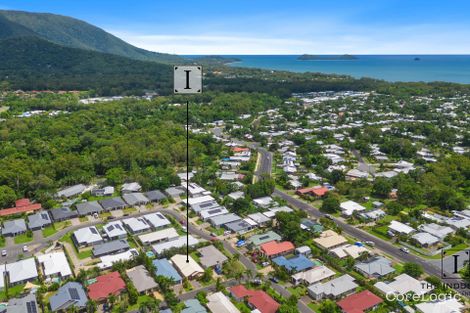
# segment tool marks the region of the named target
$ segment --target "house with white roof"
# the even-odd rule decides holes
[[[444,300],[424,302],[415,305],[417,312],[424,313],[457,313],[464,312],[465,306],[459,302],[456,298],[451,297]]]
[[[240,312],[237,308],[224,293],[220,292],[217,292],[207,296],[206,299],[209,301],[206,305],[212,313],[238,313]]]
[[[154,244],[160,242],[166,241],[170,241],[179,237],[178,233],[177,232],[174,228],[168,228],[164,229],[153,232],[146,234],[141,235],[138,237],[140,241],[144,244]]]
[[[184,277],[191,279],[199,277],[204,273],[204,269],[190,256],[188,256],[180,254],[176,254],[170,259],[173,264],[180,274]],[[186,261],[189,260],[189,262]]]
[[[12,263],[7,263],[5,269],[9,276],[9,281],[8,279],[10,285],[15,285],[27,282],[38,278],[38,274],[35,260],[32,256],[32,258],[25,259]]]
[[[313,284],[308,287],[308,294],[315,300],[320,300],[324,298],[336,299],[345,296],[354,292],[358,286],[354,281],[355,279],[349,275],[346,274],[326,282]]]
[[[114,221],[112,221],[108,223],[103,226],[103,231],[107,238],[112,239],[122,239],[127,237],[127,233],[122,222],[118,220]]]
[[[264,197],[253,199],[254,204],[259,207],[262,208],[266,209],[270,207],[275,205],[275,202],[271,197],[267,196],[265,197]]]
[[[425,232],[419,232],[412,235],[411,238],[415,243],[422,247],[430,247],[435,245],[439,243],[440,239],[437,237],[429,233]]]
[[[171,225],[171,223],[162,213],[158,212],[155,213],[147,214],[142,217],[150,224],[152,228],[157,229],[165,227],[169,225]]]
[[[399,276],[395,277],[393,281],[389,282],[377,282],[374,286],[385,294],[389,294],[402,295],[406,294],[410,292],[420,296],[424,295],[430,292],[434,289],[434,286],[425,281],[420,281],[406,274],[400,274]]]
[[[215,200],[212,196],[208,195],[204,195],[206,196],[192,197],[188,199],[187,198],[188,204],[191,207],[198,204],[205,203],[203,202],[215,201]]]
[[[217,208],[201,211],[199,213],[203,221],[206,221],[211,218],[216,216],[221,215],[227,214],[230,212],[224,207],[217,207]]]
[[[403,223],[393,220],[390,224],[388,229],[388,233],[393,236],[396,235],[409,235],[415,232],[416,230],[413,228]]]
[[[329,253],[341,259],[349,256],[355,259],[357,259],[363,253],[365,253],[369,251],[366,247],[357,245],[346,244],[339,247],[333,249],[329,251]]]
[[[53,252],[37,256],[38,262],[42,268],[43,273],[45,278],[50,280],[55,277],[57,277],[64,280],[71,276],[72,272],[66,256],[62,250],[58,252]]]
[[[353,215],[354,212],[360,212],[365,210],[367,209],[363,206],[355,202],[355,201],[350,200],[348,201],[342,202],[340,205],[341,210],[343,215],[348,217]]]
[[[126,219],[122,221],[124,225],[129,231],[130,233],[135,234],[145,232],[149,230],[151,228],[149,224],[144,217],[134,217]]]
[[[334,271],[323,265],[320,265],[306,271],[300,272],[293,275],[292,274],[292,278],[294,285],[304,284],[305,285],[311,285],[316,283],[321,282],[331,277],[335,276],[336,273]]]
[[[435,223],[431,223],[429,224],[423,224],[418,227],[418,229],[422,231],[430,234],[442,240],[449,235],[454,234],[455,230],[447,226],[443,226]]]
[[[180,248],[186,246],[187,242],[187,240],[186,236],[181,236],[177,238],[169,241],[166,241],[162,242],[152,245],[152,249],[155,254],[158,255],[162,253],[167,250],[174,248]],[[193,236],[189,235],[189,246],[193,246],[199,243],[199,241],[195,238]]]
[[[120,253],[107,255],[100,257],[101,262],[95,265],[97,266],[101,269],[107,269],[111,268],[114,263],[122,261],[128,261],[135,257],[139,254],[137,250],[135,249],[131,249]]]
[[[103,242],[103,239],[98,231],[95,226],[89,226],[91,227],[87,227],[76,230],[73,234],[73,237],[74,241],[78,248],[83,246],[87,246],[97,244]]]

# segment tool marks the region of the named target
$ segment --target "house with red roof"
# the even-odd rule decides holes
[[[100,301],[105,300],[105,299],[112,294],[117,296],[126,289],[126,285],[124,281],[120,276],[119,272],[112,272],[107,274],[96,277],[96,281],[88,286],[88,294],[91,300]]]
[[[243,152],[250,151],[250,149],[246,147],[233,147],[232,150],[234,153],[238,153]]]
[[[271,258],[284,255],[291,253],[295,250],[295,245],[288,241],[279,242],[275,241],[271,241],[260,245],[260,249],[263,254],[268,257]]]
[[[252,309],[256,309],[263,313],[275,313],[278,309],[280,305],[270,296],[265,292],[261,290],[251,290],[242,285],[236,285],[238,286],[231,287],[230,290],[231,295],[238,301],[246,300],[248,304]]]
[[[347,313],[363,313],[370,310],[374,309],[383,302],[383,300],[368,290],[364,290],[364,291],[350,295],[341,300],[336,303],[341,308],[342,312]]]
[[[22,199],[16,200],[15,205],[15,207],[0,210],[0,216],[6,216],[18,214],[27,213],[33,212],[41,209],[42,207],[40,203],[31,203],[30,199],[24,198]]]
[[[325,187],[317,186],[313,186],[315,187],[311,187],[299,189],[295,192],[299,195],[311,195],[319,198],[324,196],[329,190]]]

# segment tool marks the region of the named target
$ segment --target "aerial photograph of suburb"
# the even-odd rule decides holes
[[[470,0],[373,0],[0,0],[0,313],[398,313],[470,313]]]

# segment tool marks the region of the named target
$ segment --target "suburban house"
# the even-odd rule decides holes
[[[129,243],[124,239],[116,239],[118,240],[109,241],[102,243],[94,245],[93,250],[93,255],[94,257],[98,257],[110,254],[114,254],[126,251],[130,249]]]
[[[329,191],[328,188],[321,186],[315,186],[307,188],[299,189],[295,192],[299,195],[309,195],[313,196],[317,198],[320,198],[326,195],[327,192]]]
[[[240,312],[237,308],[224,293],[220,292],[216,292],[212,294],[211,294],[206,297],[208,301],[206,305],[212,313],[238,313]]]
[[[140,184],[136,182],[133,182],[129,183],[124,183],[121,188],[121,193],[123,194],[137,192],[141,191],[142,188]]]
[[[158,255],[167,250],[174,248],[178,248],[183,247],[187,245],[187,240],[186,236],[181,236],[177,238],[169,241],[165,241],[152,245],[152,249],[155,254]],[[189,246],[193,246],[199,243],[199,241],[195,238],[193,236],[189,235],[188,242],[189,240]]]
[[[113,221],[108,223],[103,226],[103,231],[107,238],[111,240],[118,239],[123,239],[127,237],[127,233],[122,222],[118,220],[117,221]]]
[[[287,258],[284,256],[280,256],[272,259],[272,262],[279,266],[280,266],[284,267],[287,271],[291,273],[295,273],[313,268],[316,264],[303,255],[301,254]]]
[[[6,264],[1,266],[0,274],[4,275],[5,271],[9,278],[8,280],[10,286],[16,285],[28,282],[34,280],[38,278],[38,274],[36,266],[35,259],[33,258],[29,258]],[[0,281],[0,288],[4,287],[5,282],[2,278]]]
[[[411,241],[422,247],[431,247],[436,245],[440,242],[439,238],[429,233],[425,232],[418,232],[411,236]]]
[[[160,242],[166,241],[170,241],[174,239],[177,239],[179,236],[177,232],[174,228],[168,228],[164,229],[149,233],[141,235],[138,237],[141,242],[145,245],[154,244]]]
[[[216,266],[220,266],[225,262],[226,262],[228,258],[221,252],[215,247],[212,245],[208,245],[210,246],[203,247],[197,250],[197,251],[200,255],[200,259],[199,260],[203,268],[211,268]]]
[[[127,204],[131,206],[144,205],[150,202],[150,201],[143,193],[137,192],[132,192],[130,193],[124,193],[122,196],[122,197]]]
[[[213,217],[209,219],[210,222],[213,227],[221,227],[228,223],[235,222],[241,220],[241,217],[233,213],[227,213],[229,214],[218,215]]]
[[[199,213],[200,216],[203,221],[206,221],[216,216],[221,215],[227,214],[230,212],[224,207],[220,206],[215,208],[201,211]]]
[[[15,207],[11,208],[8,208],[0,210],[0,216],[7,216],[24,213],[28,213],[36,211],[42,209],[42,207],[40,203],[31,203],[31,201],[27,198],[23,198],[15,201]]]
[[[306,246],[301,246],[296,248],[295,250],[295,254],[299,255],[303,255],[307,257],[311,256],[312,252],[310,247],[305,245]]]
[[[356,259],[364,253],[368,252],[369,250],[365,247],[361,245],[356,245],[346,244],[339,247],[330,250],[330,254],[334,255],[339,258],[342,259],[349,256],[355,259]]]
[[[99,201],[90,201],[88,202],[84,202],[76,204],[77,211],[79,215],[79,216],[83,216],[97,214],[101,213],[103,210],[102,206],[97,202]]]
[[[444,240],[447,236],[455,233],[455,230],[447,226],[443,226],[435,223],[431,223],[429,224],[423,224],[418,227],[418,229],[424,232],[426,232],[440,239],[440,240]]]
[[[232,296],[238,301],[242,301],[246,300],[251,309],[257,310],[262,313],[275,313],[278,309],[280,305],[270,296],[265,292],[261,290],[251,290],[242,285],[237,285],[229,289]]]
[[[268,231],[268,232],[261,234],[254,235],[252,236],[247,240],[248,244],[251,244],[257,247],[265,243],[267,243],[273,241],[279,241],[283,238],[279,235],[273,231]]]
[[[415,305],[418,313],[423,313],[435,312],[442,313],[451,313],[464,312],[465,306],[458,301],[457,299],[452,297],[453,298],[448,298],[444,300],[424,302]]]
[[[187,255],[177,254],[170,259],[173,264],[181,275],[189,279],[193,279],[199,277],[204,273],[204,269],[190,256],[188,256],[189,262],[190,263],[186,262],[187,260]]]
[[[247,217],[251,219],[257,223],[259,227],[263,227],[268,225],[270,223],[271,219],[267,217],[263,214],[259,212],[251,214],[250,213]]]
[[[96,188],[91,191],[91,194],[94,196],[104,197],[105,196],[111,196],[114,194],[115,190],[116,189],[112,186],[107,186],[100,188]]]
[[[129,278],[132,283],[140,294],[149,293],[156,289],[158,285],[150,274],[147,270],[143,265],[139,265],[135,267],[127,270],[126,269],[126,274]]]
[[[66,311],[68,308],[73,307],[77,308],[79,310],[85,309],[88,299],[86,293],[83,287],[80,283],[71,281],[65,284],[58,289],[56,293],[49,298],[50,306],[52,312],[61,311]]]
[[[93,300],[98,302],[106,300],[111,294],[117,296],[121,294],[126,289],[126,285],[124,281],[120,276],[119,272],[112,272],[107,274],[102,275],[95,278],[96,281],[88,286],[88,296]]]
[[[355,269],[361,273],[365,276],[371,278],[379,278],[390,274],[396,271],[392,266],[392,262],[384,257],[373,257],[366,261],[355,264]]]
[[[147,214],[142,217],[150,224],[153,229],[158,229],[171,225],[171,223],[162,213],[158,212],[155,213]]]
[[[235,221],[236,222],[231,222],[224,225],[224,228],[232,232],[233,233],[244,234],[257,227],[257,223],[248,218],[244,218],[246,219]]]
[[[129,218],[122,220],[123,223],[130,233],[135,234],[142,233],[147,231],[151,228],[147,221],[142,217],[131,217],[133,218]]]
[[[146,192],[144,193],[145,197],[149,199],[152,202],[161,202],[167,199],[167,197],[164,193],[159,190],[151,190],[153,191]]]
[[[280,242],[272,241],[260,245],[260,250],[262,254],[269,258],[273,258],[279,256],[291,253],[293,253],[295,249],[295,247],[291,242],[287,241]]]
[[[216,209],[220,207],[220,203],[219,205],[211,196],[212,200],[208,200],[203,202],[192,204],[190,206],[191,209],[196,213],[200,214],[201,211]]]
[[[78,217],[78,212],[67,207],[63,207],[61,208],[53,209],[49,211],[52,216],[52,219],[56,222],[67,220]]]
[[[341,309],[345,313],[362,313],[375,308],[384,301],[383,300],[368,290],[363,291],[355,294],[350,295],[343,299],[337,302],[337,304]]]
[[[332,277],[336,274],[333,270],[323,265],[320,265],[306,271],[300,272],[292,275],[292,280],[295,285],[303,284],[308,286],[316,283],[324,281]]]
[[[94,225],[89,227],[87,227],[76,230],[73,234],[73,238],[77,248],[84,246],[88,246],[96,244],[103,242],[103,239]]]
[[[173,280],[175,283],[179,284],[182,282],[182,278],[177,271],[170,262],[166,259],[154,259],[152,263],[155,268],[156,268],[155,273],[158,276],[163,276]]]
[[[44,278],[48,281],[54,278],[60,278],[61,280],[65,280],[72,276],[72,271],[69,264],[66,255],[62,250],[57,252],[53,252],[45,254],[39,255],[37,257],[38,262],[41,267],[43,274]]]
[[[326,282],[322,283],[317,283],[312,285],[308,287],[308,294],[315,300],[320,300],[326,298],[337,299],[354,292],[358,286],[354,281],[355,279],[349,275],[346,274]]]
[[[4,222],[2,230],[2,235],[5,236],[16,236],[26,232],[27,230],[26,224],[24,220],[25,219],[17,219],[13,220],[8,220]]]
[[[44,228],[52,223],[51,219],[47,211],[42,211],[44,212],[38,212],[34,214],[28,216],[28,228],[31,230],[39,230]]]
[[[319,237],[314,239],[314,242],[321,248],[328,250],[333,249],[340,246],[345,244],[348,241],[344,237],[336,233],[335,231],[331,230],[326,230],[321,233]]]
[[[389,235],[393,236],[398,235],[410,235],[416,231],[415,229],[407,225],[397,221],[393,220],[390,224],[388,230]]]
[[[365,207],[359,204],[354,201],[349,200],[349,201],[342,202],[340,205],[340,208],[343,216],[349,217],[353,215],[354,212],[359,212],[364,211],[367,209]]]
[[[421,296],[431,292],[435,287],[425,281],[420,281],[406,274],[402,274],[396,277],[390,282],[377,282],[374,286],[385,294],[403,295],[412,292],[417,295]]]
[[[86,186],[82,184],[78,184],[76,185],[64,188],[58,191],[56,195],[59,198],[69,198],[80,195],[81,194],[86,191]]]
[[[9,300],[8,299],[8,304],[7,304],[4,312],[7,313],[20,313],[25,312],[30,313],[39,312],[39,306],[38,306],[36,297],[35,293],[30,292],[32,293],[27,294],[27,295],[20,298],[13,298]]]
[[[115,197],[113,198],[100,200],[98,201],[101,205],[105,211],[115,210],[119,209],[123,209],[127,207],[127,205],[121,197]]]
[[[185,308],[181,310],[181,313],[206,313],[207,311],[204,306],[203,307],[197,299],[190,299],[185,301],[184,300],[184,304]]]

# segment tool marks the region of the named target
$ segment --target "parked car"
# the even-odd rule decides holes
[[[187,231],[187,227],[186,226],[182,226],[182,231],[186,233]]]
[[[4,250],[2,250],[2,257],[3,257],[7,256],[7,252],[4,248]]]
[[[276,283],[280,282],[279,281],[276,277],[272,277],[268,278],[273,282]]]
[[[270,263],[266,261],[262,263],[262,266],[265,267],[269,266]]]
[[[408,254],[410,252],[408,248],[404,247],[400,248],[400,250],[401,251]]]
[[[372,241],[365,241],[364,243],[369,246],[374,247],[375,245],[376,244]]]

